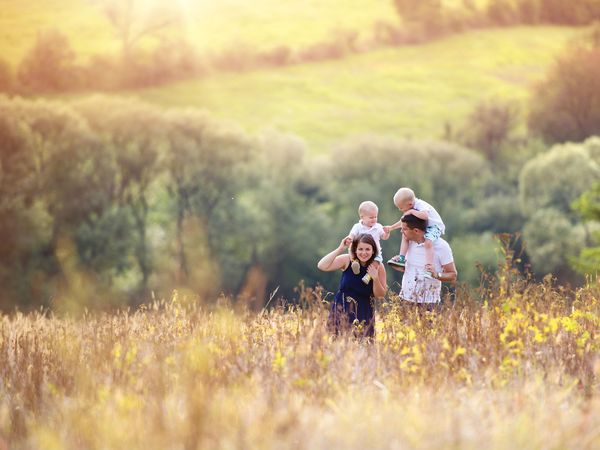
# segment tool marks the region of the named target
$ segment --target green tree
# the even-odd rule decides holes
[[[518,119],[518,109],[516,105],[512,103],[497,101],[486,101],[478,104],[470,114],[468,118],[465,126],[461,132],[461,141],[468,147],[480,151],[492,164],[496,164],[500,158],[502,150],[510,141]]]
[[[568,263],[569,259],[580,253],[584,245],[585,232],[581,223],[574,224],[570,214],[550,208],[536,210],[524,226],[523,234],[526,244],[526,249],[536,274],[540,275],[551,273],[563,280],[571,279],[572,275]]]
[[[117,175],[113,158],[102,146],[101,142],[83,119],[71,109],[57,103],[16,99],[1,104],[2,116],[12,123],[13,138],[6,138],[3,150],[7,184],[18,190],[9,193],[11,201],[23,203],[20,213],[38,226],[29,229],[32,236],[40,236],[33,251],[22,248],[15,254],[30,264],[38,264],[31,270],[44,280],[29,283],[44,286],[36,297],[22,291],[21,300],[42,302],[59,288],[69,290],[69,277],[75,272],[88,271],[87,283],[99,286],[109,286],[112,278],[126,269],[129,252],[123,246],[123,236],[130,233],[123,229],[123,218],[117,214],[114,207],[116,196],[115,190]],[[15,131],[19,133],[19,140],[14,139]],[[10,216],[7,220],[15,222],[15,216]],[[70,254],[65,260],[65,250]],[[68,260],[68,267],[62,263]]]
[[[248,296],[255,295],[261,303],[266,297],[266,293],[275,291],[284,298],[293,298],[293,289],[301,279],[312,286],[321,275],[315,270],[315,264],[322,255],[324,240],[330,236],[330,220],[315,194],[318,184],[311,174],[315,169],[314,165],[306,159],[306,148],[298,138],[269,132],[262,139],[261,150],[255,163],[255,182],[239,201],[244,215],[243,232],[239,234],[242,240],[235,246],[243,245],[244,276],[240,291]],[[257,278],[263,282],[262,286],[252,286]],[[262,277],[251,277],[262,273]]]
[[[574,202],[573,207],[582,217],[586,222],[590,222],[596,227],[592,233],[592,238],[587,247],[582,249],[578,257],[572,259],[572,266],[579,272],[583,274],[598,274],[600,267],[600,230],[598,226],[600,223],[600,182],[597,182],[591,190],[584,193]],[[594,242],[597,245],[593,246]]]
[[[528,254],[531,258],[535,272],[539,275],[552,272],[566,279],[570,278],[568,259],[579,252],[585,242],[585,231],[578,218],[571,210],[571,204],[585,192],[589,190],[600,177],[600,166],[595,159],[596,139],[591,139],[581,144],[571,144],[557,145],[547,152],[539,155],[531,160],[523,167],[520,177],[520,201],[522,212],[527,219],[523,230]]]
[[[520,175],[520,204],[524,215],[529,218],[537,209],[553,208],[561,212],[569,213],[573,201],[589,189],[600,176],[600,163],[595,156],[597,145],[597,139],[590,139],[581,144],[572,144],[556,145],[549,151],[539,155],[525,164]]]
[[[533,93],[530,104],[530,115],[528,121],[529,128],[533,133],[538,134],[547,142],[552,143],[571,141],[582,141],[591,136],[600,134],[600,47],[596,46],[591,48],[579,45],[571,48],[559,58],[548,74],[545,80],[538,84]]]
[[[150,214],[153,207],[153,192],[159,188],[158,182],[163,171],[163,163],[167,140],[167,123],[160,111],[149,105],[134,100],[114,99],[103,97],[95,97],[74,104],[75,108],[86,120],[91,130],[99,136],[100,144],[114,165],[116,178],[113,187],[117,205],[129,212],[135,232],[134,253],[140,275],[139,289],[142,296],[147,292],[149,279],[153,269],[153,257],[148,235],[148,230],[150,223]],[[125,220],[119,213],[120,220]]]
[[[223,247],[230,233],[244,233],[244,225],[231,231],[231,224],[235,222],[237,200],[241,191],[248,188],[248,167],[257,146],[239,131],[212,120],[205,113],[189,110],[174,110],[167,113],[168,131],[168,150],[166,154],[165,166],[168,172],[167,186],[174,203],[176,222],[176,258],[178,262],[176,281],[179,285],[185,284],[197,287],[204,282],[206,271],[214,271],[217,267],[202,267],[202,262],[212,258],[224,259]],[[215,272],[209,283],[214,291],[221,285]],[[198,252],[202,246],[208,247],[208,252]]]
[[[3,288],[0,294],[0,308],[7,309],[17,303],[27,306],[41,299],[31,290],[32,280],[44,272],[44,260],[40,257],[48,237],[47,217],[37,195],[36,161],[29,147],[30,138],[27,128],[19,118],[11,115],[12,101],[0,96],[0,237],[0,282]]]
[[[496,271],[498,262],[497,245],[491,232],[485,232],[480,234],[470,233],[464,234],[456,237],[451,240],[451,246],[453,254],[461,283],[467,283],[473,286],[479,286],[481,281],[482,271],[489,274]]]

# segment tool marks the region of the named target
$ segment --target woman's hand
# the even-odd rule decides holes
[[[376,264],[372,263],[368,266],[367,271],[367,272],[375,282],[378,279],[379,275],[379,271],[378,267],[379,265],[378,263]]]
[[[373,262],[367,269],[368,274],[372,277],[373,281],[373,293],[376,298],[382,298],[385,296],[387,289],[386,272],[383,264],[377,262]]]

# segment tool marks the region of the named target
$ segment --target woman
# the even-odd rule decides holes
[[[337,248],[322,258],[318,263],[318,268],[323,271],[343,270],[338,291],[335,296],[330,318],[336,333],[342,328],[352,325],[357,319],[359,335],[374,337],[374,315],[372,303],[372,298],[383,298],[387,290],[385,266],[374,260],[377,255],[377,247],[373,237],[367,234],[362,234],[353,239],[349,236],[343,239]],[[355,255],[360,265],[360,269],[356,275],[351,268],[351,255]],[[345,251],[348,246],[352,246],[350,254]]]

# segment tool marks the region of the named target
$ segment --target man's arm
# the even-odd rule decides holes
[[[434,278],[435,278],[443,282],[454,283],[457,279],[457,270],[453,261],[449,263],[442,266],[442,271],[433,274]]]

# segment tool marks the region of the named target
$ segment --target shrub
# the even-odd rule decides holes
[[[489,274],[496,272],[498,261],[498,256],[496,250],[497,244],[490,232],[481,234],[468,234],[455,237],[451,241],[451,245],[457,268],[461,282],[467,283],[473,286],[479,286],[482,274],[481,270]]]
[[[253,48],[247,44],[242,42],[239,42],[224,49],[210,57],[210,66],[218,70],[241,71],[246,70],[256,65],[256,54]]]
[[[592,187],[593,183],[600,178],[600,165],[594,160],[588,146],[593,148],[595,140],[591,139],[581,144],[568,144],[555,146],[548,152],[539,155],[526,163],[521,172],[519,185],[520,193],[520,200],[522,211],[526,216],[530,216],[539,209],[548,208],[553,208],[564,213],[570,213],[572,202]]]
[[[584,25],[589,24],[600,18],[600,3],[595,0],[574,0],[567,2],[563,0],[497,0],[489,3],[485,11],[489,19],[495,24],[504,25],[525,23],[530,24],[544,23],[568,25]]]
[[[151,54],[149,64],[152,69],[153,76],[152,78],[153,84],[158,84],[169,81],[173,81],[187,78],[193,75],[202,73],[203,69],[198,56],[192,46],[188,43],[181,40],[163,40],[158,47],[153,50]]]
[[[467,123],[461,133],[463,143],[469,147],[480,151],[489,161],[493,163],[497,161],[504,144],[508,142],[511,134],[515,127],[518,117],[518,109],[516,105],[512,103],[491,100],[478,103],[467,119]]]
[[[547,142],[552,143],[570,141],[581,141],[590,136],[600,134],[600,47],[592,48],[586,48],[579,46],[571,49],[559,59],[546,78],[535,89],[530,104],[531,111],[528,121],[528,126],[533,133],[538,134]]]
[[[7,62],[0,58],[0,92],[9,92],[12,90],[13,86],[12,72]]]
[[[272,66],[283,66],[291,63],[292,57],[292,52],[289,47],[284,45],[280,45],[271,49],[263,51],[258,53],[257,58],[260,63],[265,65]]]
[[[585,232],[582,225],[573,225],[568,215],[552,208],[537,210],[524,227],[523,232],[526,243],[527,253],[531,259],[534,271],[539,275],[550,273],[557,275],[567,275],[568,269],[568,259],[577,256],[584,246],[585,238]]]
[[[18,80],[27,90],[40,91],[58,91],[72,88],[80,85],[80,74],[75,65],[75,55],[66,36],[55,29],[39,32],[35,44],[25,56],[18,68]]]
[[[406,43],[408,39],[404,30],[399,26],[386,21],[379,20],[373,24],[373,38],[375,43],[385,45],[392,45],[394,46]]]

